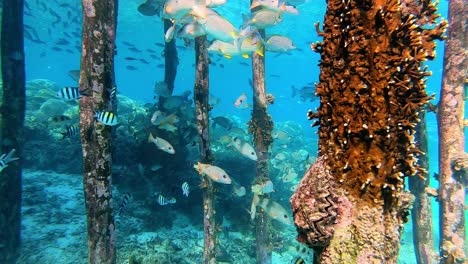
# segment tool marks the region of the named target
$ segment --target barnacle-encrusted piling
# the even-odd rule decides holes
[[[210,145],[209,120],[209,68],[208,53],[206,45],[206,36],[195,38],[196,73],[194,91],[195,107],[199,139],[200,159],[202,163],[212,163],[213,157]],[[216,263],[215,253],[216,251],[216,225],[215,221],[214,194],[214,187],[212,181],[206,177],[202,177],[203,197],[204,223],[204,264],[211,264]]]
[[[407,10],[396,0],[359,1],[351,0],[329,0],[322,32],[317,24],[318,35],[325,37],[323,41],[310,46],[321,55],[320,68],[320,81],[316,86],[316,93],[322,99],[317,113],[309,112],[309,118],[316,119],[315,125],[319,125],[319,154],[325,159],[320,170],[330,173],[336,185],[334,193],[339,197],[325,199],[320,195],[330,193],[332,189],[315,192],[311,189],[299,188],[291,200],[296,223],[305,210],[325,209],[314,215],[313,221],[317,228],[311,230],[318,239],[305,242],[317,250],[320,263],[396,263],[399,247],[399,241],[402,224],[406,222],[412,196],[404,191],[404,177],[414,175],[419,169],[415,159],[421,152],[414,143],[414,127],[419,120],[417,115],[420,108],[432,98],[425,93],[425,77],[432,74],[425,69],[419,69],[423,60],[435,58],[434,39],[440,39],[446,26],[445,21],[432,27],[428,24],[436,23],[435,6],[426,0],[418,1],[419,9]],[[338,212],[337,221],[326,220],[333,217],[334,212]],[[300,209],[301,198],[305,205]],[[330,184],[322,188],[332,188]],[[351,216],[344,219],[343,214]],[[315,203],[306,203],[307,199]]]
[[[465,204],[465,195],[466,171],[461,173],[453,165],[455,158],[464,154],[464,126],[463,122],[464,114],[465,87],[466,83],[468,63],[467,54],[468,37],[466,27],[468,8],[465,0],[450,0],[449,5],[449,27],[445,46],[443,80],[439,105],[438,119],[439,123],[439,190],[440,212],[440,251],[441,263],[460,263],[466,260],[465,216],[464,212]]]
[[[83,95],[79,100],[80,112],[80,130],[83,154],[84,189],[87,213],[88,239],[88,263],[116,263],[114,217],[112,207],[112,184],[111,177],[112,157],[111,153],[112,137],[112,128],[95,121],[94,115],[96,111],[114,111],[111,96],[114,83],[113,78],[114,74],[115,26],[115,0],[83,0],[83,25],[82,50],[80,80],[79,85]]]
[[[417,172],[417,177],[410,177],[408,181],[411,194],[414,195],[415,199],[411,213],[413,229],[413,244],[415,249],[417,264],[436,263],[436,253],[434,250],[433,227],[432,220],[432,210],[431,201],[426,189],[430,184],[430,177],[428,177],[427,172],[429,169],[429,160],[427,155],[420,155],[418,158],[418,166],[426,171]],[[421,110],[419,114],[420,121],[415,128],[415,139],[421,152],[427,153],[428,149],[428,138],[426,128],[426,114],[425,110]]]
[[[269,102],[267,96],[265,88],[265,58],[257,54],[252,54],[253,88],[254,102],[253,106],[252,117],[249,123],[249,131],[253,136],[255,149],[258,157],[256,165],[256,173],[255,184],[262,184],[269,179],[269,148],[273,141],[271,133],[273,129],[273,121],[271,117],[267,112],[267,106]],[[272,262],[272,256],[270,244],[270,235],[268,231],[270,223],[270,219],[263,210],[257,213],[256,218],[256,255],[257,263],[267,264]],[[264,39],[265,36],[265,30],[258,30]],[[268,197],[266,195],[261,197]]]
[[[21,157],[23,150],[24,132],[25,100],[25,77],[24,54],[23,25],[23,0],[4,0],[2,9],[1,42],[1,66],[3,85],[2,90],[3,90],[0,115],[0,120],[1,124],[0,131],[0,155],[9,153],[12,149],[16,149],[15,156]],[[20,253],[21,209],[22,172],[21,159],[9,164],[0,174],[0,262],[5,264],[16,263]]]

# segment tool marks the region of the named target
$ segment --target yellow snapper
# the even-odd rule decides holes
[[[205,164],[198,162],[194,167],[200,175],[205,175],[209,177],[212,180],[219,183],[227,184],[231,184],[231,180],[227,173],[222,169],[216,166],[214,166],[210,164]]]
[[[244,141],[238,137],[234,137],[232,143],[232,144],[237,151],[238,151],[244,156],[252,160],[256,161],[257,159],[257,155],[255,149],[248,143]]]
[[[248,24],[252,25],[260,29],[262,29],[276,25],[281,22],[282,22],[282,19],[281,12],[273,11],[265,9],[262,9],[254,13],[253,17],[248,21]]]
[[[171,144],[167,141],[161,138],[157,137],[152,137],[154,136],[150,133],[148,140],[149,143],[153,143],[161,150],[170,154],[175,154],[175,151]]]
[[[236,44],[232,43],[225,42],[218,40],[213,41],[209,47],[208,46],[208,51],[222,55],[227,58],[231,58],[233,56],[237,55],[241,55],[245,58],[249,57],[248,53],[255,52],[260,55],[263,56],[262,44],[261,41],[253,40],[252,38],[248,38],[244,40],[239,48]]]
[[[226,42],[234,42],[234,40],[238,39],[238,32],[234,25],[226,19],[220,15],[216,13],[211,13],[204,17],[198,17],[197,21],[201,26],[206,33],[215,39],[220,40]]]
[[[285,36],[279,35],[272,35],[266,42],[265,47],[267,51],[278,52],[288,52],[288,51],[296,49],[295,45],[291,39]]]
[[[263,198],[258,204],[270,217],[283,223],[288,225],[292,224],[291,218],[289,216],[287,211],[280,204],[268,199],[269,198]]]

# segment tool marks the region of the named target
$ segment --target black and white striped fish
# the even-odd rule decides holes
[[[66,127],[66,131],[65,132],[61,132],[62,136],[63,136],[62,139],[69,138],[70,138],[80,133],[80,127],[77,125],[71,125]]]
[[[170,204],[174,204],[176,203],[176,199],[174,198],[167,198],[160,194],[159,194],[157,198],[157,202],[158,204],[163,206],[166,205]]]
[[[133,196],[129,193],[124,193],[124,194],[120,203],[118,210],[117,215],[120,215],[124,209],[125,209],[132,197]]]
[[[184,182],[182,185],[183,196],[184,194],[187,198],[188,197],[190,192],[189,185],[187,182]]]
[[[114,126],[118,124],[118,120],[116,115],[114,113],[105,111],[99,111],[95,113],[95,117],[97,120],[99,122],[105,125],[112,126]]]
[[[7,164],[13,161],[20,159],[16,157],[12,157],[15,152],[15,149],[12,149],[8,154],[4,154],[0,156],[0,172],[1,172],[9,165]]]
[[[74,87],[66,86],[61,89],[57,91],[57,97],[61,98],[65,100],[74,100],[79,99],[81,95],[80,94],[79,87]]]

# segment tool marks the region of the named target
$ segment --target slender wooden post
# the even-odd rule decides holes
[[[0,155],[8,153],[11,149],[16,149],[15,156],[21,157],[23,150],[24,132],[23,128],[24,124],[25,106],[25,75],[24,54],[23,31],[23,0],[4,0],[2,9],[1,44],[1,54],[3,89],[3,94],[0,115],[1,124],[0,133]],[[19,160],[8,164],[8,167],[0,173],[0,263],[15,263],[19,256],[20,250],[21,210],[22,168],[21,160]]]
[[[84,189],[87,213],[88,241],[88,263],[97,264],[116,263],[114,215],[112,209],[111,167],[112,163],[111,147],[112,141],[112,128],[97,122],[94,117],[95,111],[113,111],[113,105],[110,97],[113,84],[115,33],[115,0],[97,0],[93,1],[83,0],[83,27],[82,50],[80,81],[80,88],[84,95],[80,99],[80,130],[82,143],[84,174]]]
[[[164,51],[165,63],[165,82],[172,95],[174,88],[174,84],[177,72],[178,63],[179,63],[178,59],[178,55],[176,45],[176,41],[174,37],[170,42],[166,42]],[[173,23],[168,19],[164,19],[164,32],[166,32],[169,28],[173,26]]]
[[[465,220],[464,216],[465,194],[464,185],[467,177],[466,172],[468,168],[455,164],[458,157],[464,155],[464,136],[463,132],[464,126],[463,122],[464,114],[464,86],[466,78],[468,63],[467,55],[468,34],[466,27],[468,8],[464,0],[450,0],[449,5],[448,17],[449,24],[447,38],[445,45],[443,81],[439,106],[439,176],[440,224],[441,239],[440,246],[441,263],[458,263],[466,260]]]
[[[269,149],[273,141],[271,133],[273,129],[273,121],[270,115],[268,115],[267,108],[268,103],[265,86],[265,57],[259,55],[253,52],[252,57],[253,91],[254,99],[252,118],[249,124],[249,133],[253,134],[255,148],[258,158],[256,164],[256,174],[255,183],[260,184],[266,182],[269,178]],[[257,263],[267,264],[272,263],[272,254],[270,244],[270,235],[268,231],[270,223],[270,220],[265,211],[262,210],[257,213],[255,220],[256,226],[256,255]],[[264,39],[265,37],[265,30],[258,31]],[[261,197],[268,197],[266,194]]]
[[[413,229],[413,242],[415,250],[417,262],[418,264],[435,263],[436,261],[436,255],[434,251],[434,247],[431,200],[426,191],[426,189],[430,184],[430,177],[425,173],[419,172],[419,177],[409,177],[409,188],[415,199],[411,213]],[[426,131],[426,114],[424,110],[419,113],[420,122],[416,125],[415,132],[415,140],[418,144],[419,149],[426,154],[424,154],[419,156],[418,163],[419,167],[423,169],[427,172],[429,169],[429,160],[427,155],[428,151],[428,139]]]
[[[196,111],[196,115],[199,139],[200,159],[202,163],[212,163],[213,157],[210,146],[209,125],[209,106],[208,102],[209,96],[209,65],[207,48],[206,43],[206,35],[195,39],[196,73],[194,91],[194,95]],[[214,202],[214,187],[212,182],[206,177],[202,177],[203,197],[204,223],[204,264],[212,264],[216,263],[215,253],[216,241],[216,234]]]

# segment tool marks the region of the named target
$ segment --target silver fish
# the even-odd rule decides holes
[[[182,185],[183,196],[184,194],[187,198],[188,197],[190,192],[188,183],[186,182],[185,181]]]

